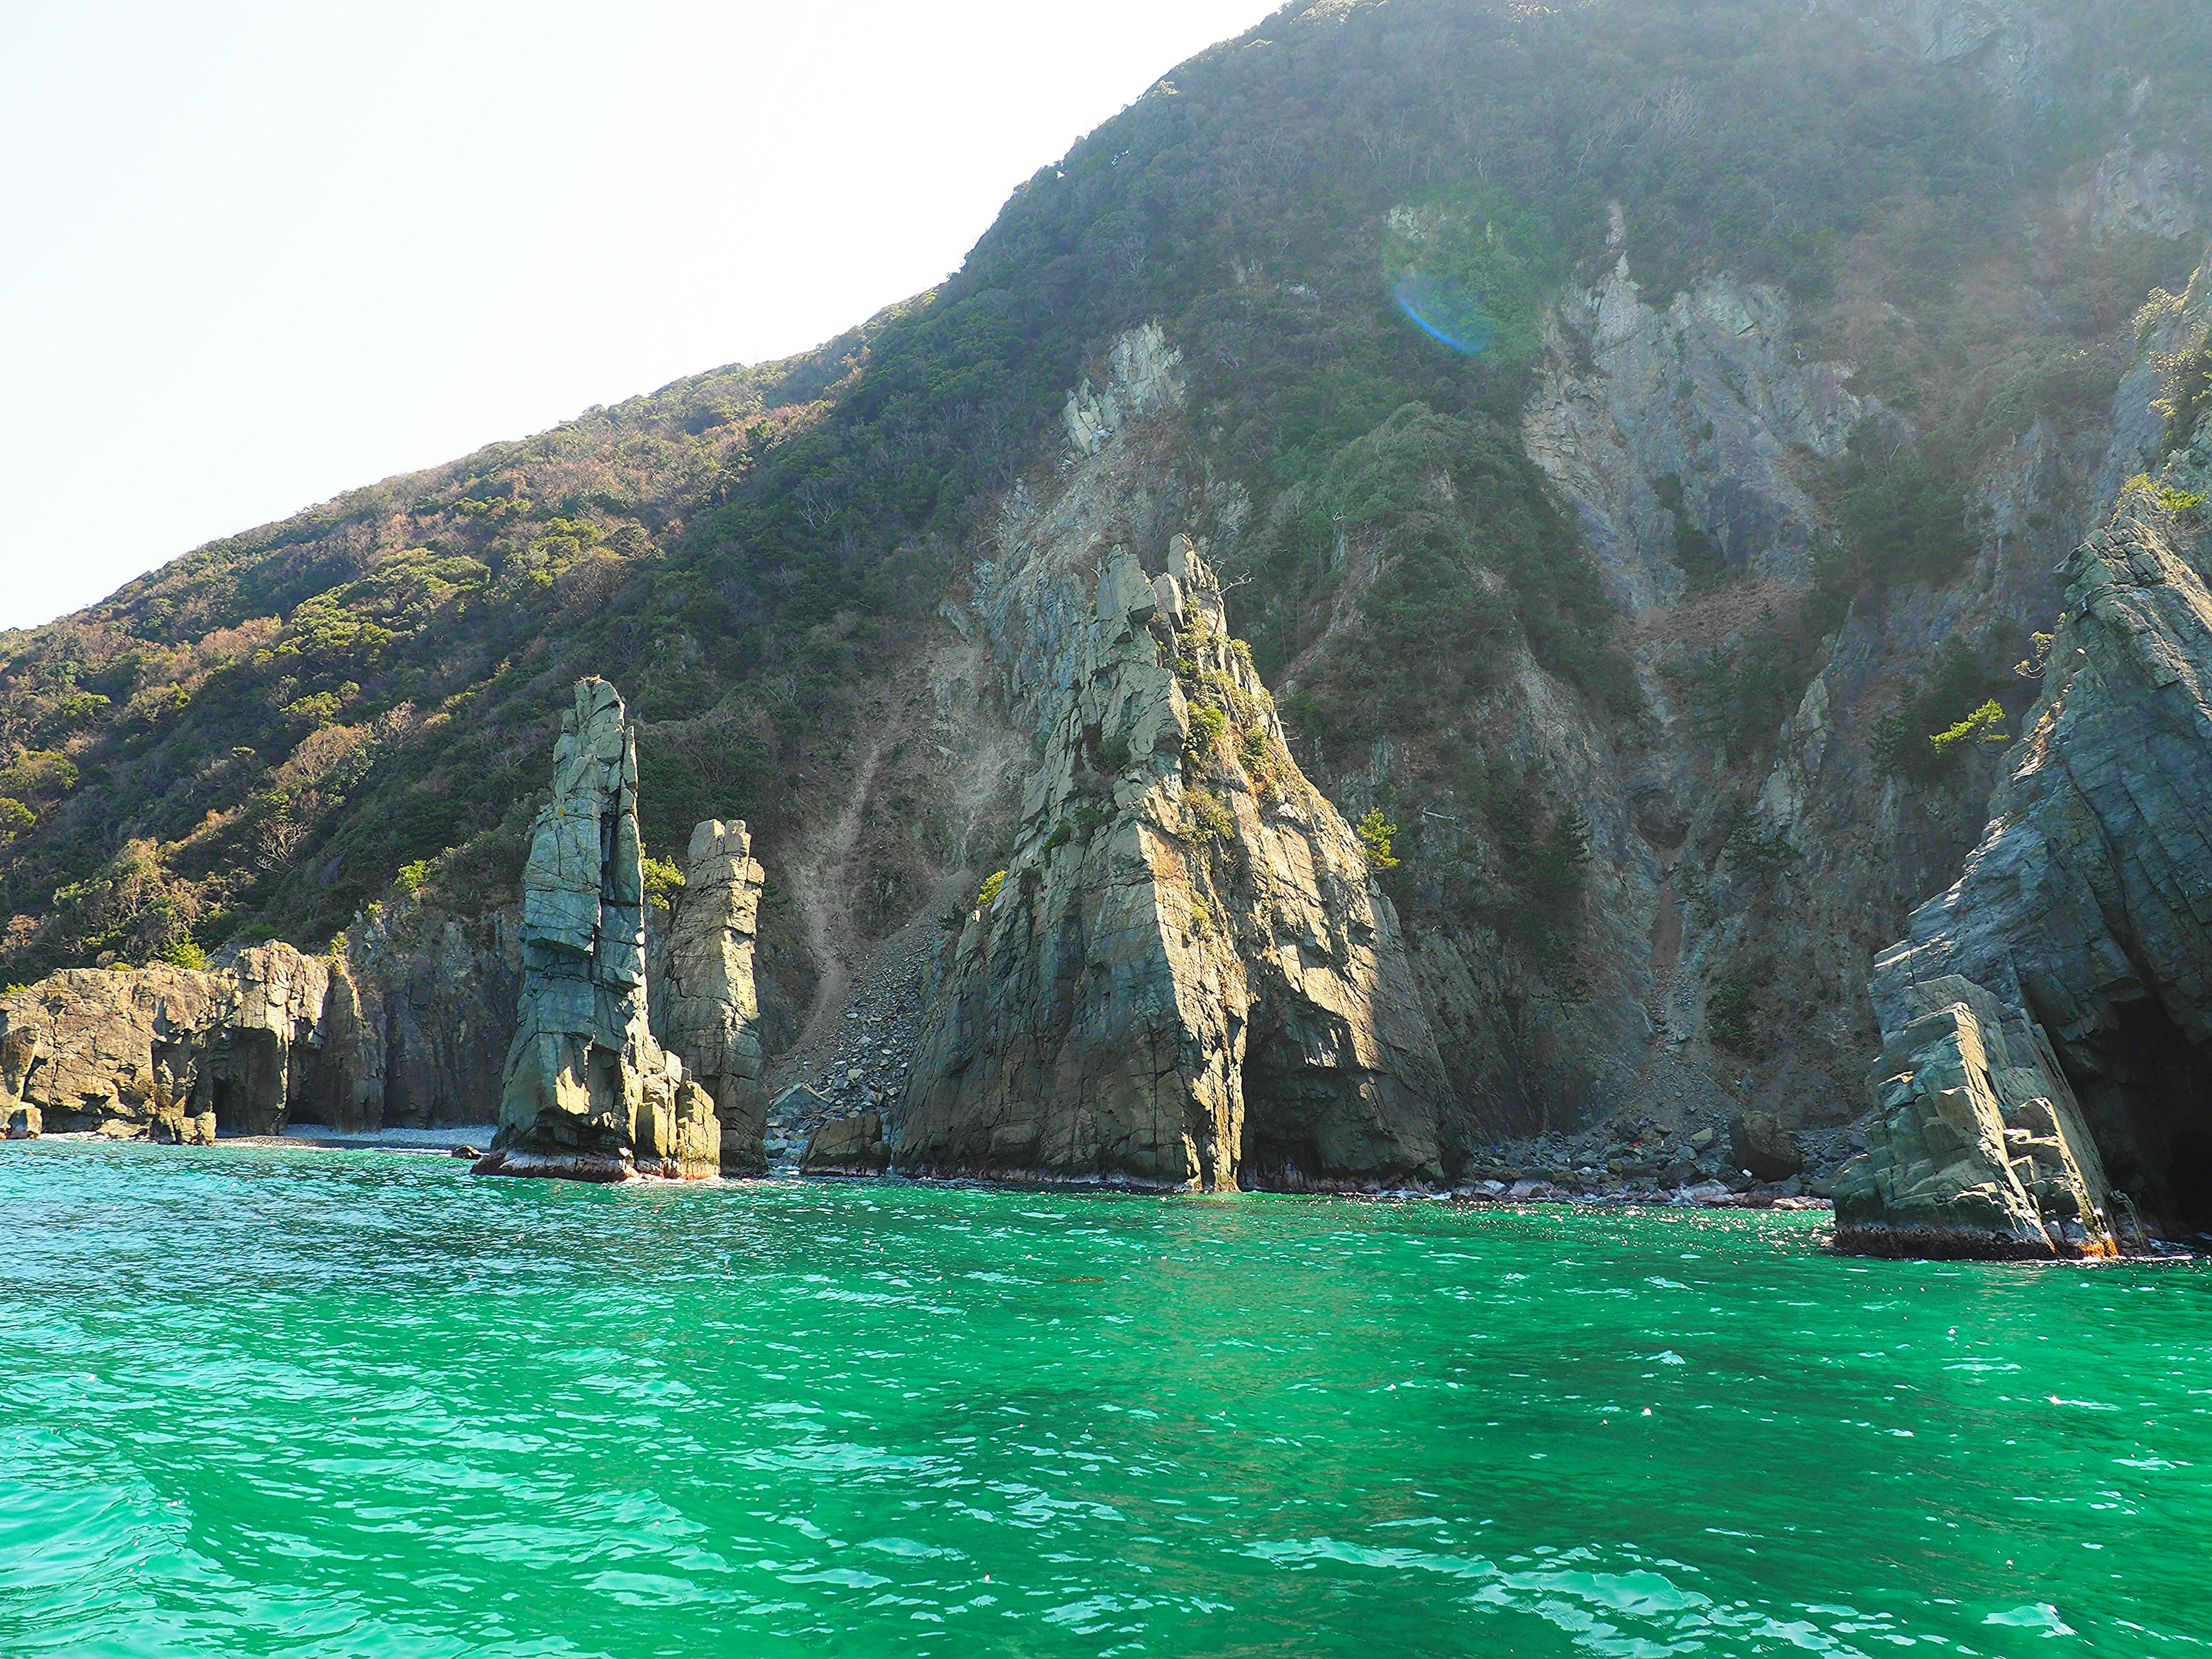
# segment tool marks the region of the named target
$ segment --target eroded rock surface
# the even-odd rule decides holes
[[[538,812],[525,872],[522,929],[524,976],[514,1038],[505,1064],[499,1133],[477,1172],[611,1181],[648,1174],[701,1179],[718,1172],[722,1136],[713,1099],[653,1037],[648,1015],[641,854],[637,830],[635,736],[619,695],[603,679],[580,680],[556,746],[554,799]]]
[[[823,1123],[811,1134],[798,1165],[802,1174],[863,1176],[881,1174],[890,1160],[881,1113],[869,1111]]]
[[[763,868],[752,857],[746,823],[708,820],[696,826],[686,852],[684,888],[677,896],[658,981],[650,991],[654,1035],[665,1048],[682,1057],[689,1073],[713,1097],[720,1127],[720,1164],[728,1174],[757,1174],[766,1170],[763,1146],[768,1103],[763,1083],[763,1060],[753,969]]]
[[[2045,688],[1992,802],[1992,821],[1955,885],[1914,913],[1907,938],[1878,958],[1871,990],[1886,1040],[1880,1109],[1887,1134],[1838,1188],[1839,1243],[1867,1249],[1902,1231],[1931,1253],[1990,1249],[2099,1254],[2124,1226],[2126,1206],[2107,1201],[2114,1185],[2154,1224],[2172,1233],[2212,1229],[2212,599],[2203,537],[2178,525],[2154,493],[2138,493],[2069,561],[2064,613],[2050,651]],[[2168,478],[2202,477],[2206,457],[2192,448],[2175,458]]]
[[[1918,984],[1893,988],[1890,1007],[1903,1021],[1886,1044],[1867,1154],[1845,1168],[1836,1186],[1837,1243],[1844,1249],[1876,1255],[2023,1257],[2116,1255],[2106,1175],[2079,1108],[2041,1031],[2018,1007],[2006,1007],[1980,987],[1956,975],[1942,975]]]
[[[1177,536],[1157,578],[1121,549],[1105,561],[1073,687],[1048,729],[1004,883],[968,916],[932,1005],[896,1121],[893,1157],[901,1170],[1212,1188],[1352,1186],[1441,1182],[1457,1155],[1441,1064],[1393,913],[1355,833],[1298,772],[1267,694],[1225,628],[1220,588],[1188,538]]]
[[[204,972],[159,965],[137,969],[74,969],[0,998],[0,1117],[10,1139],[46,1133],[84,1132],[179,1144],[210,1144],[218,1133],[278,1133],[295,1109],[325,1120],[374,1084],[374,1044],[363,1041],[357,994],[342,963],[274,944],[242,951],[231,967]]]

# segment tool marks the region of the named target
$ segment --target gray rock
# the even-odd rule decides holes
[[[1844,1248],[1947,1254],[2106,1255],[2116,1251],[2136,1210],[2165,1230],[2185,1233],[2212,1220],[2212,1112],[2200,1083],[2212,1058],[2212,597],[2205,538],[2174,522],[2155,497],[2136,493],[2073,554],[2041,699],[2027,718],[1991,803],[1991,823],[1954,886],[1914,913],[1907,938],[1877,958],[1871,991],[1885,1040],[1868,1151],[1837,1179],[1838,1241]],[[2185,447],[2167,464],[2164,483],[2189,494],[2205,489],[2205,458]],[[2212,309],[2203,272],[2185,301],[2197,315]]]
[[[861,1176],[881,1174],[890,1163],[882,1115],[873,1110],[823,1123],[811,1134],[799,1164],[802,1174]]]
[[[1108,561],[1073,682],[1051,723],[1024,803],[1016,853],[996,898],[969,914],[925,1018],[915,1065],[899,1108],[898,1168],[909,1172],[1114,1179],[1171,1187],[1351,1187],[1442,1182],[1448,1088],[1394,913],[1374,880],[1358,838],[1292,762],[1266,690],[1226,634],[1220,587],[1187,538],[1176,537],[1167,560],[1189,628],[1177,635],[1158,614],[1158,589],[1125,550]]]
[[[499,1133],[477,1172],[612,1181],[642,1174],[702,1179],[719,1172],[722,1137],[714,1100],[652,1036],[647,991],[642,880],[635,810],[637,775],[634,729],[612,685],[590,678],[578,683],[555,750],[555,798],[538,815],[524,877],[522,991],[503,1079]]]
[[[1802,1155],[1794,1139],[1770,1114],[1752,1110],[1738,1116],[1729,1125],[1729,1157],[1733,1166],[1762,1181],[1780,1182],[1800,1174],[1804,1167]]]
[[[696,826],[686,853],[684,887],[676,898],[660,975],[651,993],[652,1023],[657,1040],[684,1060],[687,1071],[713,1097],[720,1128],[720,1166],[728,1174],[756,1174],[766,1170],[763,1139],[768,1116],[754,963],[759,899],[764,877],[761,865],[751,858],[746,824],[708,820]]]
[[[179,1145],[210,1143],[217,1133],[276,1134],[295,1110],[328,1121],[337,1103],[359,1091],[362,1049],[351,1041],[352,987],[343,963],[274,944],[241,951],[229,968],[203,971],[157,965],[138,969],[70,969],[0,998],[0,1112],[11,1139],[71,1130]]]

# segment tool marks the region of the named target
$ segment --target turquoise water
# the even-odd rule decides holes
[[[0,1655],[1395,1655],[2195,1654],[2212,1644],[2212,1273],[2203,1264],[2088,1269],[1851,1262],[1822,1254],[1820,1215],[1508,1209],[1262,1197],[1157,1199],[836,1184],[604,1188],[473,1178],[450,1158],[282,1148],[167,1149],[42,1142],[1,1152]]]

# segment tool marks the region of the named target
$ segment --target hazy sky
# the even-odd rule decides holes
[[[348,488],[447,459],[719,364],[780,357],[813,344],[952,271],[1013,186],[1188,56],[1261,20],[1269,0],[670,0],[301,3],[0,1],[0,629],[46,621],[210,538],[280,518]]]

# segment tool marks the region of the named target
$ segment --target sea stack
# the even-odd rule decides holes
[[[746,823],[707,820],[694,828],[684,865],[684,885],[675,896],[667,942],[651,994],[652,1024],[664,1048],[683,1057],[690,1075],[712,1096],[720,1127],[720,1163],[725,1174],[750,1175],[765,1172],[764,1137],[768,1102],[762,1082],[763,1065],[754,972],[756,932],[763,871],[752,856]]]
[[[927,1014],[912,1079],[895,1120],[891,1158],[904,1172],[1113,1181],[1157,1187],[1360,1188],[1437,1183],[1446,1177],[1448,1086],[1395,914],[1359,837],[1301,774],[1247,653],[1227,635],[1221,587],[1188,538],[1176,536],[1157,578],[1122,548],[1104,560],[1076,687],[1057,715],[1027,791],[1013,858],[966,919]]]
[[[498,1136],[477,1172],[617,1182],[640,1174],[701,1179],[717,1173],[722,1133],[710,1094],[684,1077],[682,1062],[664,1051],[650,1031],[635,732],[621,697],[604,679],[580,680],[556,746],[554,799],[538,814],[524,876],[522,933],[524,974],[515,1032],[505,1064]]]

